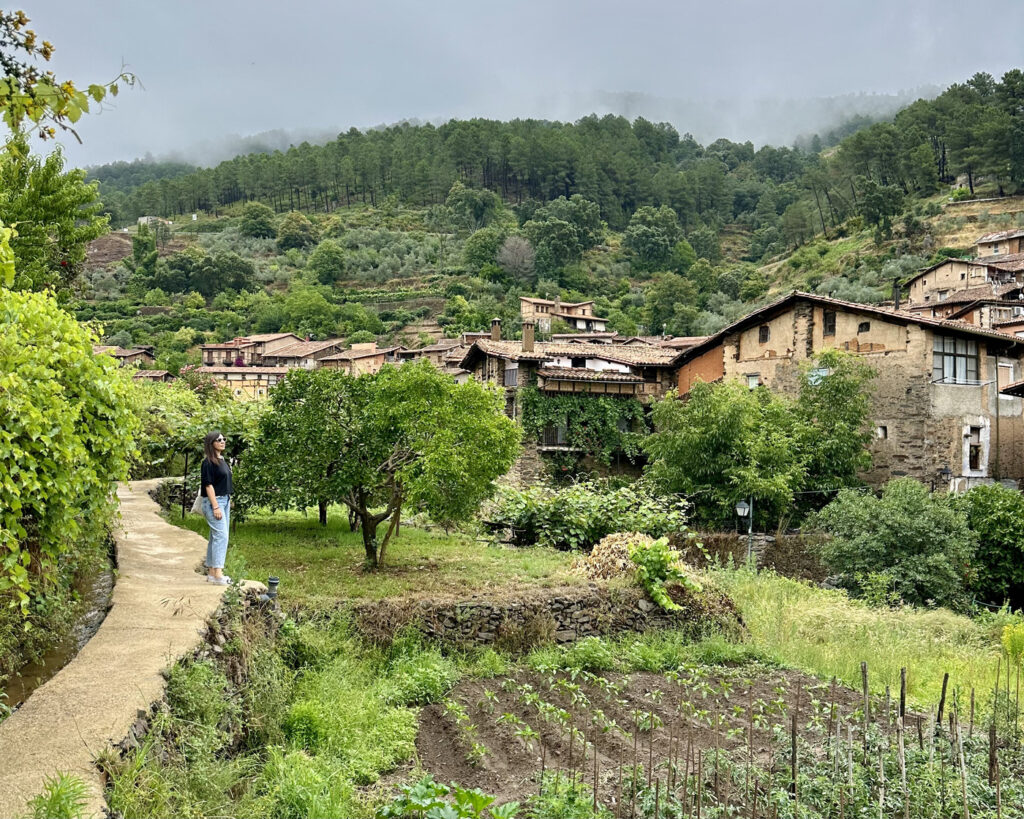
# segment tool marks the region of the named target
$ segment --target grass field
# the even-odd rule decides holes
[[[966,699],[974,686],[978,701],[990,700],[1000,651],[995,635],[981,623],[944,609],[875,609],[848,597],[844,592],[821,589],[768,572],[756,574],[745,570],[718,570],[713,575],[735,600],[750,632],[750,640],[759,650],[785,664],[828,680],[833,676],[852,688],[861,687],[861,661],[867,661],[872,689],[881,695],[888,684],[892,691],[899,691],[901,666],[908,668],[908,696],[917,706],[926,708],[938,702],[944,673],[950,673],[950,691],[958,687]]]
[[[321,607],[335,605],[339,599],[376,600],[400,596],[452,597],[491,593],[529,587],[549,587],[580,584],[586,580],[570,571],[572,555],[548,549],[513,549],[490,545],[461,534],[434,533],[404,526],[400,535],[389,544],[384,567],[371,574],[363,570],[364,551],[360,534],[349,532],[345,515],[340,509],[332,509],[326,528],[320,526],[314,509],[307,517],[295,511],[253,515],[246,521],[237,523],[231,536],[226,571],[231,577],[264,580],[271,574],[281,578],[282,602],[287,606]],[[207,536],[208,529],[204,518],[189,514],[182,523],[180,512],[173,512],[171,522]]]

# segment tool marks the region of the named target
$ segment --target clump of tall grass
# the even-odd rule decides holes
[[[31,799],[28,805],[32,819],[76,819],[83,816],[88,797],[88,787],[79,777],[68,774],[59,774],[54,777],[46,777],[42,791]]]
[[[967,617],[943,609],[873,608],[839,590],[827,590],[769,572],[754,573],[746,569],[718,569],[712,573],[737,603],[753,644],[785,664],[825,678],[833,677],[854,688],[860,687],[862,660],[868,663],[872,689],[880,693],[888,686],[893,690],[899,689],[901,668],[908,668],[907,690],[910,701],[923,708],[939,701],[944,673],[950,673],[950,683],[966,692],[975,687],[979,701],[993,690],[999,647],[989,628]]]

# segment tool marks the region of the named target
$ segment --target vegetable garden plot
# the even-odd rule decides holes
[[[867,809],[875,816],[951,816],[1019,816],[1021,802],[1021,753],[996,740],[998,767],[989,783],[989,723],[973,722],[967,703],[950,693],[942,714],[900,713],[900,697],[868,698],[869,717],[866,722],[864,694],[791,671],[770,670],[758,665],[738,668],[694,667],[664,674],[640,673],[628,675],[554,671],[523,671],[502,680],[466,681],[445,700],[422,710],[417,747],[423,766],[439,781],[452,781],[496,795],[498,802],[537,803],[538,792],[563,790],[593,804],[593,816],[670,817],[703,816],[854,816]]]

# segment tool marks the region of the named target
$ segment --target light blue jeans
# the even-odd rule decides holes
[[[204,496],[202,502],[202,509],[210,528],[207,554],[205,563],[208,569],[223,569],[227,553],[230,516],[230,496],[216,496],[217,504],[222,512],[222,517],[220,521],[214,517],[213,508],[208,498]]]

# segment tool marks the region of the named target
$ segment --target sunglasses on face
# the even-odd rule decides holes
[[[220,436],[215,439],[214,438],[214,442],[226,442],[226,439],[222,436]]]

